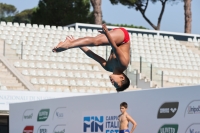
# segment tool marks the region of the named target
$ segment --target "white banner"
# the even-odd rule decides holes
[[[61,97],[67,97],[76,96],[85,95],[89,95],[89,93],[75,93],[59,92],[41,92],[25,91],[0,91],[0,110],[9,110],[9,104],[12,103],[25,102],[30,101],[34,101],[48,99],[56,98]]]
[[[117,118],[120,113],[120,108],[119,106],[121,102],[128,102],[128,109],[127,111],[133,119],[138,123],[134,133],[199,133],[200,131],[199,124],[200,126],[200,86],[188,86],[186,87],[182,87],[158,89],[141,90],[119,93],[107,94],[84,96],[61,98],[44,100],[22,103],[10,104],[10,133],[73,133],[119,133],[118,129],[119,125]],[[131,122],[129,125],[129,129],[133,128]]]

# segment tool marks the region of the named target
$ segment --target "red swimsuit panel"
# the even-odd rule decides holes
[[[117,29],[121,29],[124,33],[124,39],[122,43],[127,43],[130,39],[128,31],[124,28],[120,27],[121,28],[114,28],[113,30]]]

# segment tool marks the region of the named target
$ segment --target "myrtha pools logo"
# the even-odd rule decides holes
[[[167,125],[163,125],[159,130],[158,133],[177,133],[178,131],[178,125],[176,124],[165,124]]]
[[[50,110],[48,109],[44,109],[40,110],[40,112],[38,114],[37,121],[46,121],[49,115]]]
[[[86,132],[87,132],[89,131],[87,130],[91,130],[88,132],[98,132],[103,132],[103,125],[104,117],[102,116],[96,117],[98,116],[86,116],[82,119],[84,119],[83,127],[83,131]]]
[[[180,102],[167,102],[163,104],[162,104],[158,111],[157,118],[172,118],[176,113],[178,109],[179,103]]]

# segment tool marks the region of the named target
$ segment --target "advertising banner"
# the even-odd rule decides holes
[[[10,133],[85,133],[119,133],[119,128],[120,124],[119,120],[120,110],[120,103],[125,102],[128,104],[127,113],[137,122],[137,126],[133,133],[200,133],[200,86],[188,86],[182,87],[156,89],[140,90],[127,92],[104,94],[84,96],[71,97],[51,99],[21,103],[16,103],[10,104]],[[129,121],[128,127],[130,131],[133,125]]]

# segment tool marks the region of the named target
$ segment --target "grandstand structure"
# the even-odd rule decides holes
[[[67,35],[72,35],[76,38],[88,36],[95,36],[99,34],[98,31],[102,27],[98,25],[76,23],[64,27],[44,25],[4,22],[0,22],[0,57],[1,61],[0,66],[0,74],[1,90],[12,90],[35,91],[66,92],[70,92],[107,93],[116,91],[109,80],[109,75],[110,73],[103,70],[99,64],[85,55],[79,48],[70,49],[60,53],[53,53],[52,48],[65,39]],[[129,90],[148,88],[169,87],[200,84],[200,46],[200,36],[198,35],[187,34],[168,32],[126,28],[129,32],[131,39],[131,61],[126,73],[130,77],[131,85],[128,89]],[[111,48],[99,46],[100,47],[90,47],[91,50],[106,59],[107,59]],[[108,30],[115,27],[108,26]],[[145,87],[142,85],[144,84],[148,85]]]

